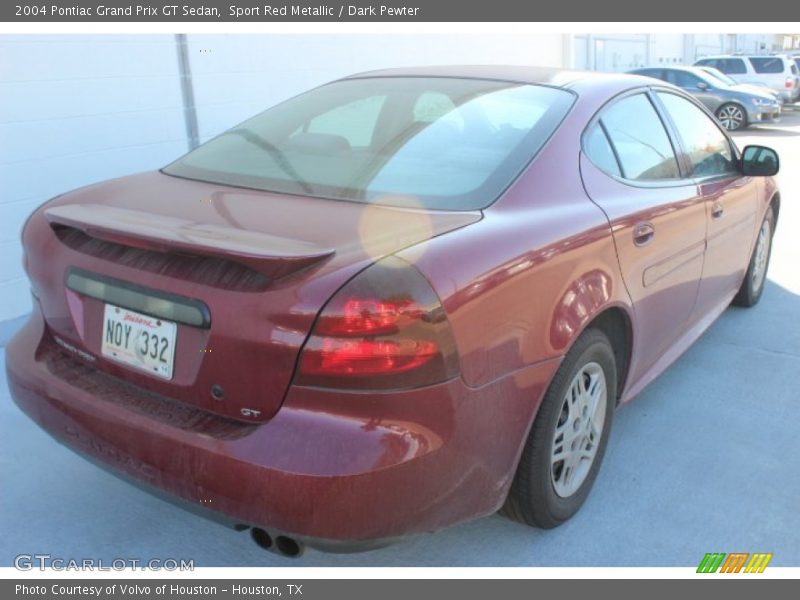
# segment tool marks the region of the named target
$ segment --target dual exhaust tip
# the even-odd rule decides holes
[[[294,558],[300,557],[304,553],[305,549],[304,544],[288,536],[280,535],[273,536],[263,529],[254,526],[251,530],[251,536],[256,545],[266,550],[285,557]]]

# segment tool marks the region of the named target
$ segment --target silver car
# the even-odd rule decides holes
[[[776,121],[781,115],[781,103],[768,91],[760,92],[749,86],[729,85],[698,67],[676,66],[674,67],[662,67],[642,68],[630,71],[630,73],[647,76],[671,83],[694,96],[710,110],[727,130],[734,131],[742,129],[751,124]]]
[[[718,69],[740,83],[764,84],[778,92],[784,103],[793,103],[800,99],[800,72],[794,60],[784,55],[725,55],[705,57],[695,62],[694,66],[710,66]]]
[[[777,100],[781,102],[781,96],[779,92],[769,87],[765,84],[761,83],[752,84],[740,83],[713,67],[700,66],[699,68],[710,75],[714,78],[720,80],[725,84],[729,86],[737,86],[739,90],[753,92],[759,94],[768,93]]]

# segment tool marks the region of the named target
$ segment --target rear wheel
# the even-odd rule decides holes
[[[716,112],[716,117],[726,130],[731,131],[736,131],[745,128],[748,124],[745,110],[740,105],[733,103],[727,103],[718,108]]]
[[[579,510],[589,493],[604,455],[616,401],[616,370],[613,349],[605,334],[595,329],[589,329],[581,336],[567,355],[553,379],[540,407],[527,441],[503,513],[523,523],[543,528],[553,528],[567,520]]]
[[[763,291],[770,258],[775,221],[773,208],[769,207],[762,223],[745,277],[737,294],[733,301],[734,305],[746,307],[754,306],[759,301]]]

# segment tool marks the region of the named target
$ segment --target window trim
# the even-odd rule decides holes
[[[594,166],[607,176],[627,186],[647,189],[670,188],[684,187],[688,185],[696,185],[696,181],[689,176],[682,146],[678,145],[672,130],[673,125],[671,121],[667,122],[659,104],[654,101],[651,91],[654,87],[660,88],[661,86],[640,86],[622,92],[612,97],[600,106],[587,123],[581,134],[581,151]],[[609,173],[598,166],[587,152],[586,145],[588,134],[597,123],[601,126],[608,139],[618,163],[621,173],[624,173],[616,148],[601,121],[602,113],[615,104],[627,98],[638,94],[644,95],[650,103],[664,128],[676,159],[680,176],[674,179],[654,180],[635,180]]]

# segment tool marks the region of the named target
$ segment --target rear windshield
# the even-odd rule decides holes
[[[757,74],[783,73],[785,66],[782,58],[778,57],[752,57],[749,59]]]
[[[168,175],[275,192],[362,202],[456,210],[471,210],[487,206],[497,198],[541,148],[572,106],[572,93],[543,86],[484,80],[436,77],[389,77],[345,80],[322,86],[270,109],[207,142],[162,170]]]

